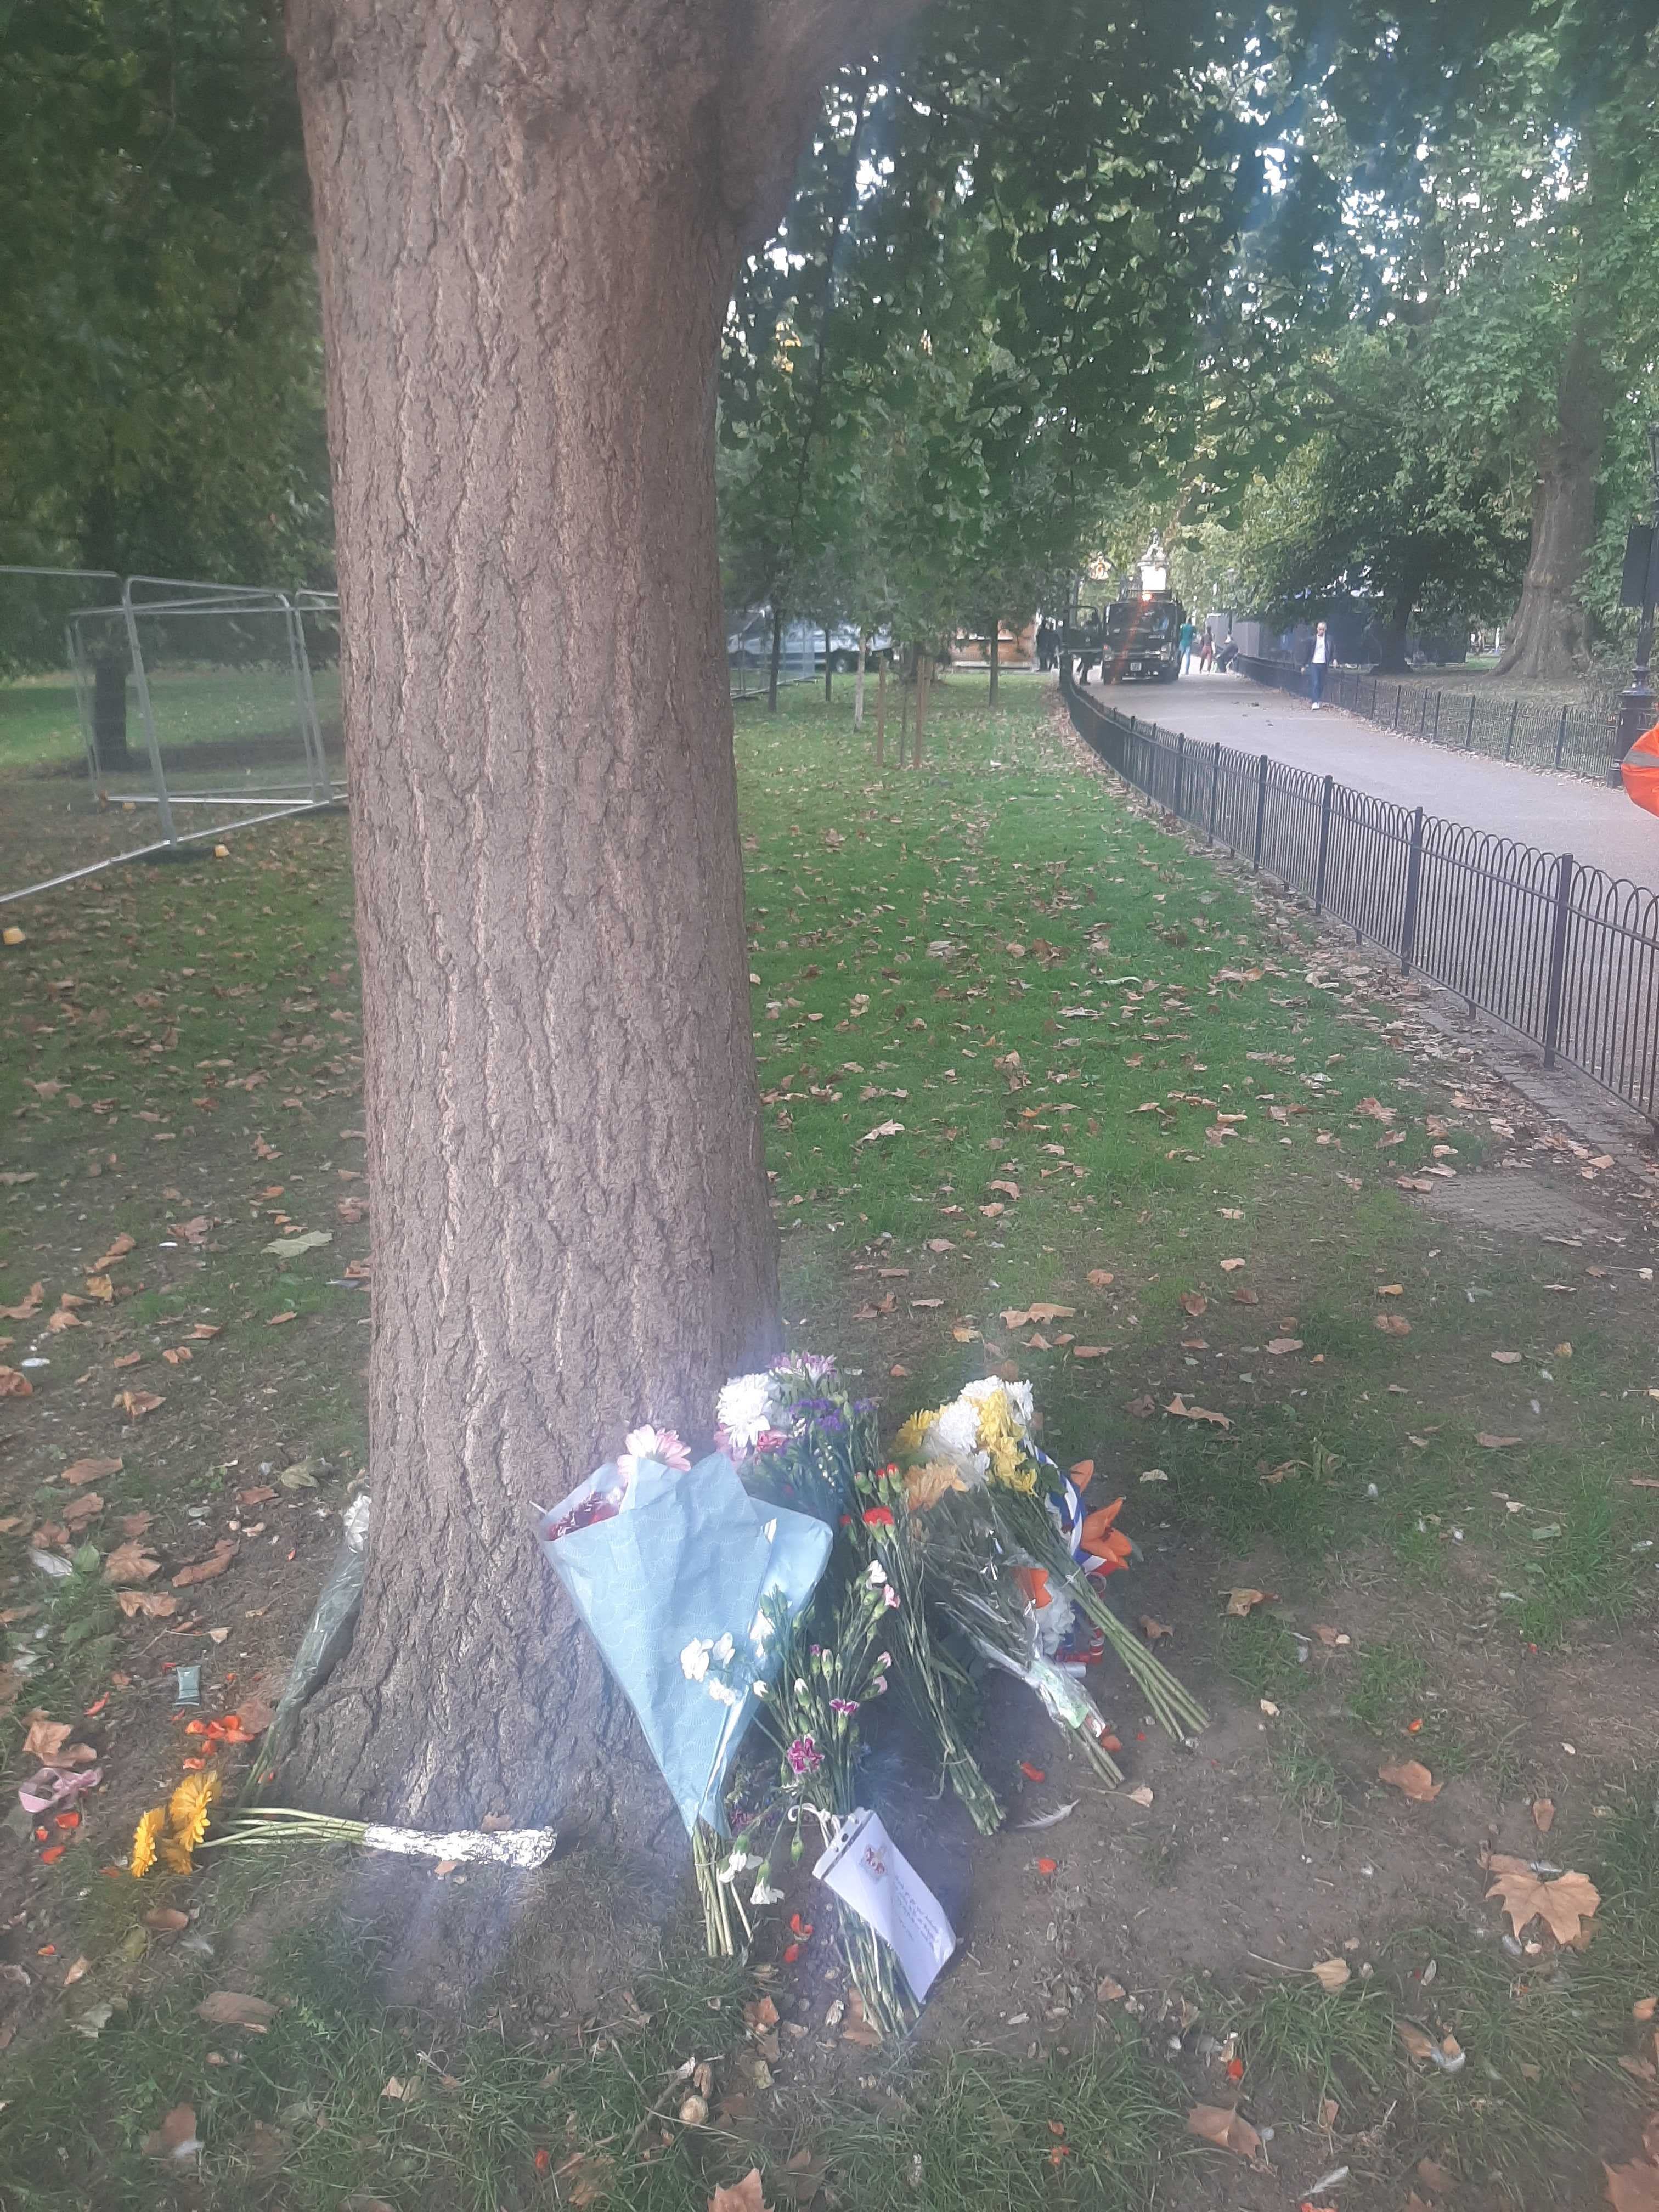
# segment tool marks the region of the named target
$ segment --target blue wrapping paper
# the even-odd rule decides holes
[[[623,1486],[615,1463],[607,1463],[542,1518],[538,1532],[543,1548],[633,1710],[690,1833],[700,1818],[723,1833],[726,1771],[757,1709],[756,1683],[770,1680],[780,1637],[763,1633],[762,1604],[781,1622],[806,1603],[827,1563],[834,1536],[823,1521],[750,1498],[729,1457],[716,1452],[685,1474],[641,1458],[617,1515],[553,1539],[548,1530],[587,1494],[612,1494]],[[721,1637],[732,1639],[729,1662],[718,1656]],[[736,1702],[723,1701],[710,1684],[728,1691]]]

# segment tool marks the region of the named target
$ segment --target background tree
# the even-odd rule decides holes
[[[251,0],[18,0],[0,21],[0,183],[8,211],[0,248],[0,543],[11,560],[249,580],[329,581],[332,549],[311,225],[294,86],[268,9]]]

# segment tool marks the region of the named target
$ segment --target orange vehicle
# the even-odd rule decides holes
[[[1659,724],[1655,724],[1634,741],[1621,764],[1621,775],[1626,794],[1635,805],[1659,816]]]

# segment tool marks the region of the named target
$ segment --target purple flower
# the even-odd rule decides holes
[[[830,1699],[830,1710],[838,1717],[848,1717],[856,1714],[860,1709],[860,1701],[837,1698]]]
[[[811,1735],[808,1735],[793,1741],[786,1751],[786,1758],[793,1773],[799,1778],[817,1770],[823,1765],[823,1759]]]

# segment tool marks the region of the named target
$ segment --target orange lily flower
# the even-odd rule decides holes
[[[1015,1578],[1024,1596],[1039,1610],[1046,1608],[1052,1602],[1048,1583],[1048,1570],[1021,1565],[1014,1568]]]
[[[1082,1549],[1086,1554],[1107,1563],[1102,1571],[1111,1572],[1125,1565],[1133,1555],[1131,1540],[1115,1527],[1115,1519],[1125,1500],[1121,1495],[1109,1504],[1088,1514],[1083,1521],[1080,1536]]]

